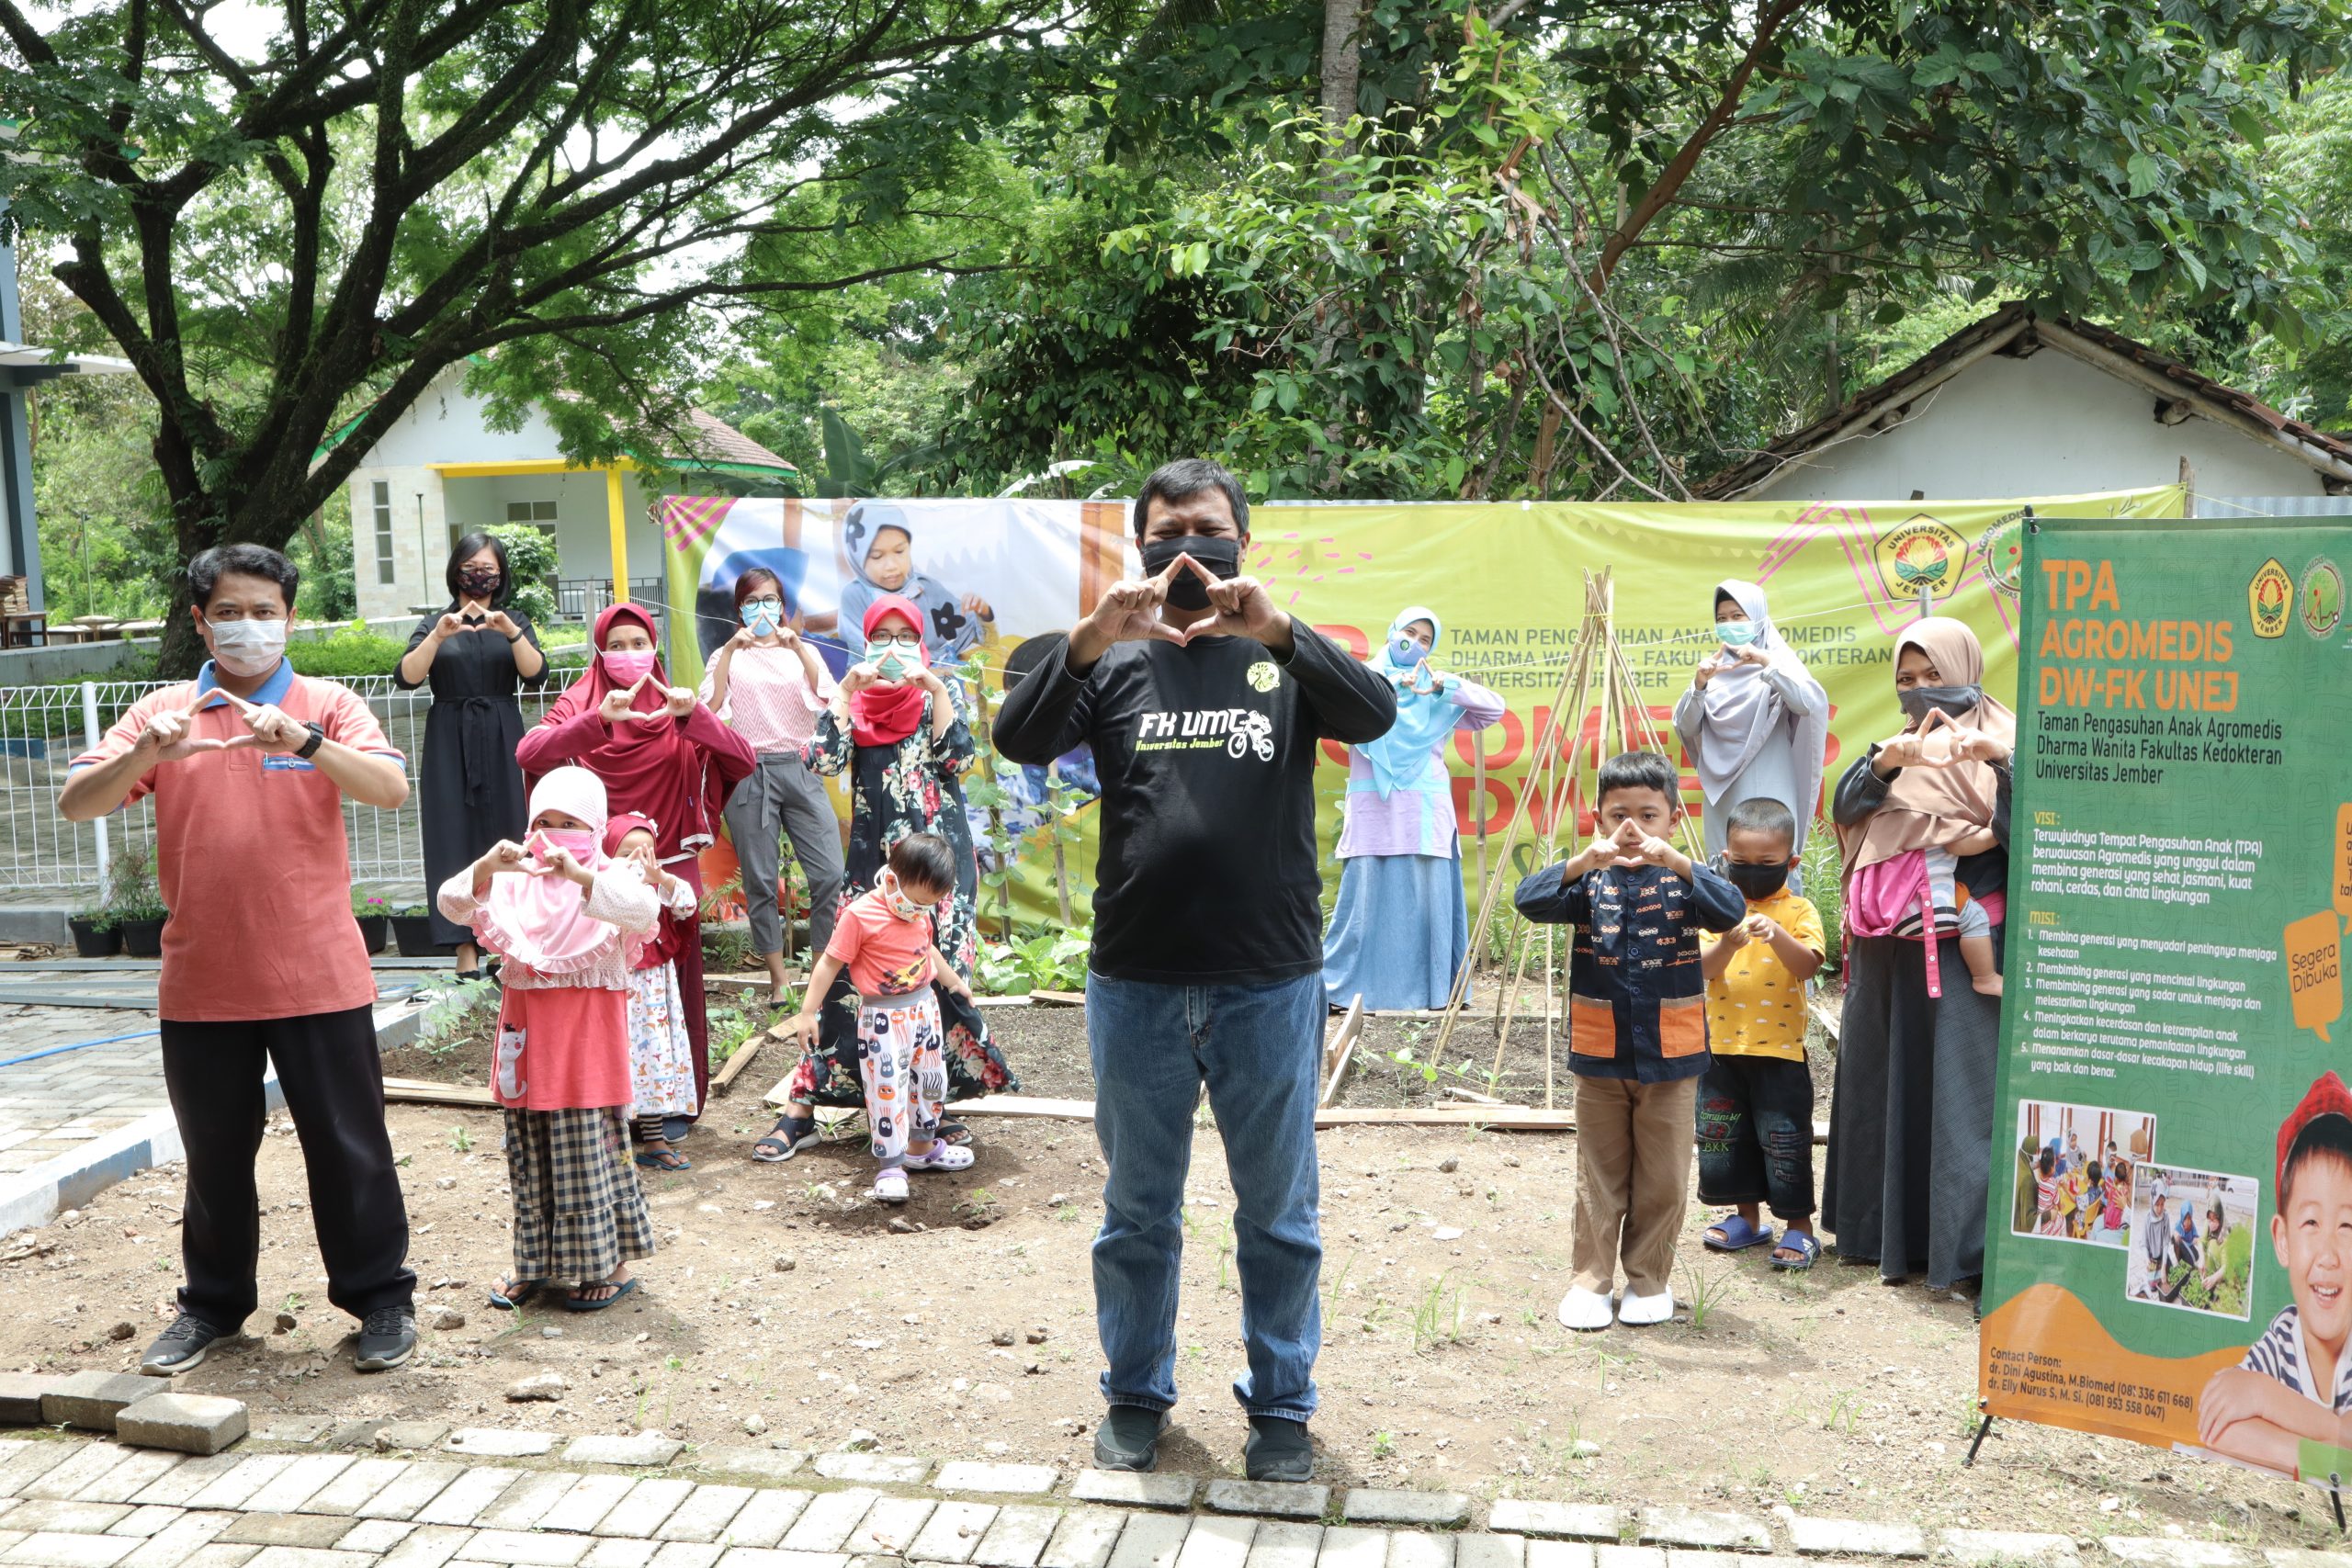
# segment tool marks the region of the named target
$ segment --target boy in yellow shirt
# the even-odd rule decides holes
[[[1697,1116],[1700,1200],[1735,1209],[1706,1232],[1704,1246],[1728,1252],[1775,1242],[1772,1229],[1759,1224],[1759,1208],[1767,1206],[1786,1229],[1770,1256],[1774,1268],[1809,1269],[1820,1253],[1814,1232],[1813,1089],[1804,1053],[1808,1016],[1805,986],[1826,960],[1823,927],[1814,905],[1785,887],[1794,855],[1795,819],[1786,805],[1753,797],[1734,807],[1727,818],[1724,874],[1747,898],[1747,919],[1702,948],[1702,971],[1708,982],[1708,1032],[1713,1059],[1699,1088]]]

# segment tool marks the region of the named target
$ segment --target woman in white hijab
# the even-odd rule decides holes
[[[1829,705],[1825,690],[1773,627],[1764,592],[1754,583],[1725,580],[1715,588],[1713,616],[1719,647],[1700,663],[1674,711],[1675,724],[1701,782],[1705,804],[1702,818],[1704,853],[1711,859],[1724,852],[1727,815],[1741,801],[1762,796],[1789,807],[1797,821],[1797,849],[1800,852],[1818,808]],[[1802,893],[1802,873],[1791,872],[1790,890]]]

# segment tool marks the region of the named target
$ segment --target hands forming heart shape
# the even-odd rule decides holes
[[[599,705],[598,716],[607,726],[624,723],[650,723],[684,718],[692,713],[698,700],[694,689],[682,686],[655,686],[655,690],[664,698],[662,706],[639,712],[633,705],[639,692],[653,679],[650,671],[629,686],[610,690]]]
[[[1880,758],[1894,767],[1913,766],[1943,767],[1964,761],[1999,762],[2007,759],[2011,751],[1980,728],[1960,724],[1940,708],[1931,709],[1917,727],[1880,745]]]
[[[1089,618],[1105,642],[1159,641],[1182,647],[1197,637],[1242,637],[1263,642],[1284,627],[1288,618],[1274,604],[1261,581],[1249,575],[1222,580],[1189,553],[1182,553],[1156,576],[1116,583],[1105,592]],[[1187,626],[1171,626],[1161,615],[1179,573],[1188,572],[1203,584],[1208,603],[1207,612]]]
[[[157,761],[178,761],[202,753],[255,748],[273,755],[289,754],[309,741],[309,728],[272,704],[254,704],[217,686],[184,708],[158,710],[134,744],[150,751]],[[197,737],[191,734],[196,715],[217,702],[232,706],[247,727],[249,733],[225,738]]]

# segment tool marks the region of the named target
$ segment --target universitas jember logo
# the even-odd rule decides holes
[[[2277,558],[2267,559],[2254,575],[2248,585],[2249,615],[2256,637],[2276,640],[2285,634],[2295,596],[2295,582]]]
[[[1878,537],[1873,554],[1882,582],[1888,593],[1911,600],[1925,592],[1936,598],[1947,597],[1956,589],[1967,551],[1967,542],[1951,528],[1928,514],[1919,513]]]

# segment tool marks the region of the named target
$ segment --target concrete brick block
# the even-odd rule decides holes
[[[721,1446],[701,1450],[690,1462],[697,1470],[772,1480],[783,1480],[794,1474],[806,1464],[808,1455],[803,1450]]]
[[[906,1555],[920,1562],[967,1563],[1000,1511],[995,1505],[952,1502],[940,1505],[910,1545]]]
[[[930,1472],[931,1462],[922,1458],[852,1452],[817,1454],[812,1466],[825,1478],[867,1484],[920,1484]]]
[[[225,1544],[333,1548],[352,1530],[351,1520],[334,1517],[285,1513],[243,1513],[216,1539]]]
[[[38,1531],[28,1534],[0,1555],[7,1563],[31,1565],[35,1568],[112,1568],[142,1544],[135,1539],[103,1535]]]
[[[1330,1488],[1323,1484],[1216,1479],[1208,1482],[1202,1500],[1209,1510],[1221,1514],[1261,1515],[1292,1518],[1318,1519],[1329,1506]]]
[[[1705,1511],[1679,1507],[1648,1507],[1641,1511],[1638,1540],[1642,1544],[1692,1549],[1770,1552],[1772,1544],[1770,1531],[1762,1522],[1751,1517],[1734,1513]]]
[[[41,1422],[50,1426],[64,1425],[93,1431],[113,1431],[117,1416],[124,1407],[157,1392],[164,1385],[160,1381],[138,1375],[91,1371],[69,1375],[41,1393]]]
[[[74,1499],[119,1468],[136,1451],[109,1442],[78,1444],[64,1462],[14,1488],[17,1495],[29,1498]]]
[[[1474,1533],[1461,1536],[1456,1540],[1456,1568],[1524,1568],[1526,1542],[1524,1538],[1510,1535]]]
[[[1261,1522],[1252,1540],[1245,1568],[1315,1568],[1325,1529],[1318,1525],[1280,1521]]]
[[[121,1407],[115,1418],[115,1429],[123,1442],[203,1457],[220,1453],[248,1435],[248,1413],[243,1402],[214,1396],[160,1392]]]
[[[1173,1568],[1184,1540],[1195,1523],[1189,1516],[1132,1515],[1121,1531],[1108,1561],[1108,1568]]]
[[[1194,1520],[1177,1555],[1176,1568],[1246,1568],[1250,1548],[1261,1525],[1255,1517],[1201,1517]]]
[[[1417,1531],[1399,1531],[1390,1535],[1387,1568],[1453,1568],[1455,1544],[1453,1537]]]
[[[1072,1495],[1084,1501],[1122,1506],[1178,1509],[1190,1508],[1196,1484],[1193,1477],[1169,1472],[1146,1472],[1091,1470],[1081,1471],[1073,1483]]]
[[[598,1535],[622,1538],[650,1539],[668,1517],[695,1489],[691,1480],[663,1477],[639,1480],[596,1529]]]
[[[0,1517],[0,1527],[21,1536],[41,1531],[62,1531],[79,1533],[103,1533],[131,1511],[127,1505],[93,1503],[50,1499],[35,1499],[19,1502],[6,1508],[5,1517]]]
[[[1342,1496],[1342,1516],[1352,1525],[1401,1524],[1430,1528],[1452,1528],[1468,1522],[1472,1501],[1466,1495],[1452,1492],[1434,1492],[1396,1488],[1351,1488]]]
[[[586,1554],[593,1543],[586,1536],[550,1534],[535,1531],[479,1531],[462,1549],[464,1562],[522,1565],[527,1568],[574,1568]]]
[[[411,1420],[388,1424],[379,1429],[376,1438],[376,1446],[380,1451],[433,1450],[450,1431],[448,1423],[428,1420]]]
[[[666,1465],[684,1450],[684,1443],[654,1432],[643,1432],[631,1437],[611,1436],[590,1436],[575,1438],[566,1446],[562,1457],[567,1463],[643,1467]]]
[[[448,1437],[443,1447],[448,1452],[481,1457],[519,1458],[544,1455],[552,1451],[557,1440],[556,1434],[536,1431],[475,1427],[460,1429]]]
[[[1910,1558],[1926,1557],[1928,1550],[1925,1532],[1915,1525],[1880,1523],[1791,1515],[1786,1521],[1793,1549],[1801,1555],[1841,1555]]]
[[[65,1380],[62,1377],[9,1372],[0,1374],[0,1424],[17,1426],[36,1426],[43,1424],[42,1401],[45,1394],[56,1391]]]
[[[1063,1516],[1060,1509],[1047,1506],[1013,1505],[999,1510],[985,1534],[980,1538],[969,1560],[984,1568],[1036,1568],[1039,1558]]]
[[[1008,1495],[1043,1495],[1050,1493],[1060,1475],[1053,1466],[969,1461],[953,1461],[943,1466],[932,1483],[933,1489],[945,1492],[967,1492]]]
[[[2133,1568],[2252,1568],[2256,1560],[2250,1551],[2226,1544],[2177,1539],[2106,1537],[2101,1543],[2109,1554]]]
[[[842,1548],[855,1555],[874,1555],[885,1558],[906,1559],[913,1541],[937,1505],[931,1499],[884,1496],[876,1502],[855,1527]]]
[[[74,1494],[76,1501],[125,1504],[187,1460],[182,1454],[163,1450],[142,1450],[128,1453],[101,1478]]]
[[[1073,1509],[1064,1516],[1039,1558],[1040,1568],[1104,1568],[1128,1517],[1107,1508]]]
[[[1608,1506],[1510,1499],[1499,1499],[1488,1510],[1488,1528],[1497,1532],[1613,1542],[1621,1538],[1624,1521],[1623,1510]]]
[[[2075,1568],[2080,1558],[2074,1540],[2066,1535],[2035,1532],[1948,1529],[1940,1532],[1936,1555],[1971,1568]],[[2287,1568],[2287,1564],[2273,1564],[2273,1568]]]
[[[879,1498],[879,1495],[865,1488],[853,1488],[842,1492],[818,1495],[800,1513],[779,1544],[786,1550],[820,1552],[846,1552],[848,1540],[861,1520]]]
[[[594,1529],[636,1483],[634,1478],[621,1475],[582,1475],[537,1523],[537,1529],[587,1534]]]
[[[353,1512],[356,1517],[409,1520],[464,1472],[465,1467],[456,1463],[420,1462],[410,1464],[403,1472]]]
[[[654,1533],[656,1540],[696,1543],[715,1543],[727,1527],[754,1495],[752,1488],[735,1485],[699,1483]]]
[[[526,1473],[519,1470],[493,1467],[469,1469],[413,1517],[416,1523],[457,1527],[474,1526],[481,1515]]]
[[[813,1498],[813,1494],[790,1488],[756,1491],[719,1533],[716,1542],[726,1547],[756,1550],[774,1549]]]

